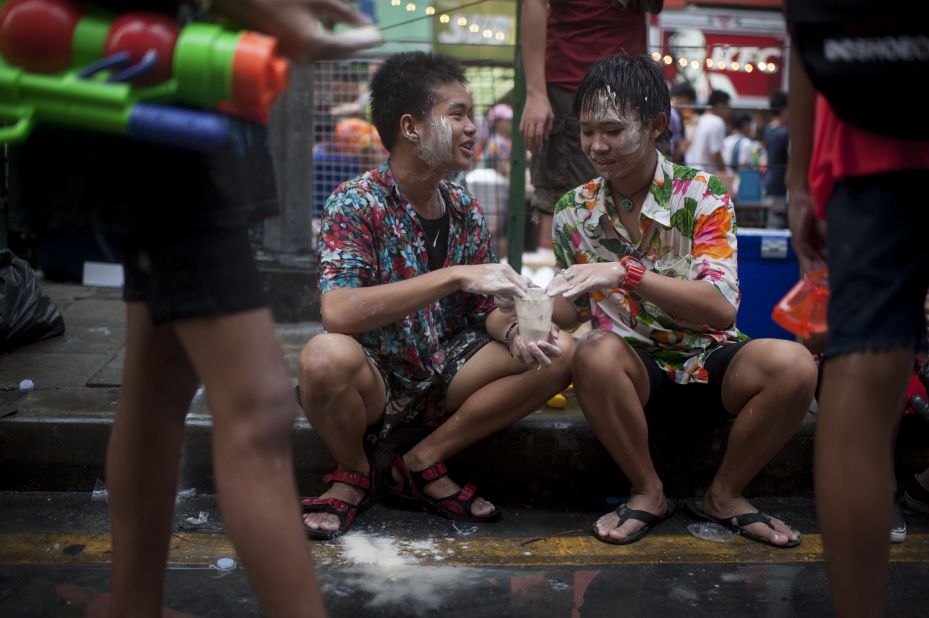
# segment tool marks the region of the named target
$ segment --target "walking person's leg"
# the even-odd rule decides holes
[[[175,325],[179,337],[205,387],[214,421],[214,462],[217,486],[224,522],[265,612],[271,616],[322,616],[324,611],[308,546],[300,521],[293,470],[292,437],[297,409],[281,349],[277,341],[270,310],[263,308],[215,317],[184,320]]]
[[[171,325],[154,326],[145,304],[135,302],[127,304],[127,328],[123,383],[117,404],[116,416],[108,445],[106,475],[113,536],[111,615],[123,617],[142,616],[161,616],[164,576],[173,517],[185,416],[199,381]]]
[[[826,364],[818,412],[815,445],[815,486],[817,509],[823,540],[830,583],[838,616],[881,616],[885,611],[889,553],[888,532],[891,526],[894,476],[890,445],[895,423],[903,407],[906,386],[912,366],[913,350],[901,350],[852,354],[829,359]]]

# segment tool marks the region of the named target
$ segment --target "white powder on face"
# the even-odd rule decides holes
[[[600,90],[589,104],[586,113],[590,115],[595,122],[602,124],[620,124],[623,128],[617,147],[617,154],[626,156],[644,149],[647,143],[647,134],[639,114],[628,105],[623,110],[619,109],[615,93],[608,85],[606,90]]]
[[[425,131],[417,148],[417,153],[431,169],[445,170],[454,160],[452,149],[452,128],[448,117],[443,115],[438,117],[431,113]]]

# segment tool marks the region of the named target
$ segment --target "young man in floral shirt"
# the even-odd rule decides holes
[[[572,341],[554,325],[547,341],[524,343],[512,313],[499,310],[491,298],[523,296],[528,283],[507,265],[497,263],[481,209],[466,190],[442,178],[470,167],[476,134],[463,66],[445,56],[410,51],[389,58],[371,80],[372,119],[391,157],[382,166],[338,186],[326,204],[318,248],[322,319],[327,332],[308,341],[299,358],[299,388],[302,406],[339,466],[323,479],[332,485],[321,497],[304,500],[304,523],[311,538],[328,539],[346,531],[357,513],[371,503],[373,471],[363,445],[366,432],[384,436],[401,421],[417,421],[433,431],[409,451],[397,454],[386,483],[393,498],[443,516],[481,522],[497,520],[500,510],[477,496],[471,483],[462,488],[446,475],[444,459],[523,417],[570,384]]]
[[[734,210],[729,196],[719,179],[693,168],[672,164],[656,150],[656,140],[666,127],[670,101],[660,66],[643,55],[634,59],[624,54],[606,58],[589,70],[577,92],[574,108],[580,119],[582,148],[601,176],[567,193],[556,205],[553,242],[560,271],[547,290],[556,300],[556,320],[563,328],[593,318],[595,328],[579,344],[574,357],[574,386],[579,402],[594,431],[631,482],[631,497],[594,524],[593,535],[605,542],[624,545],[638,540],[674,511],[649,455],[648,420],[677,409],[700,415],[707,409],[724,411],[736,417],[722,464],[703,498],[687,502],[692,512],[758,541],[781,547],[799,544],[799,535],[780,521],[760,513],[740,495],[747,484],[794,433],[812,400],[817,373],[813,358],[801,345],[785,340],[762,339],[750,341],[734,327],[739,300]]]

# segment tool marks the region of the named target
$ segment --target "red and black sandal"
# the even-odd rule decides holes
[[[307,534],[311,539],[320,540],[329,540],[347,532],[356,516],[369,507],[373,499],[373,484],[371,476],[356,472],[351,472],[337,469],[323,477],[323,482],[330,484],[337,482],[352,486],[364,490],[364,495],[361,501],[356,505],[331,497],[327,498],[313,497],[300,500],[304,513],[326,512],[336,515],[339,520],[339,527],[335,530],[312,529],[304,525]]]
[[[398,482],[392,479],[388,486],[390,499],[399,506],[424,510],[449,519],[470,521],[476,523],[487,523],[499,520],[502,512],[495,507],[493,512],[484,516],[474,515],[471,510],[476,494],[476,486],[468,482],[458,493],[439,499],[435,499],[426,494],[424,488],[428,484],[448,474],[445,463],[439,462],[421,471],[411,471],[400,456],[394,458],[393,468],[402,477]]]

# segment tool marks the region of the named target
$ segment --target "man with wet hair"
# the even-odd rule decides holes
[[[474,485],[459,486],[448,477],[443,460],[526,415],[569,385],[573,342],[553,326],[546,341],[526,343],[509,304],[499,310],[491,297],[506,299],[525,295],[528,283],[509,266],[497,263],[481,209],[467,190],[442,178],[471,166],[476,128],[472,121],[472,103],[462,65],[446,56],[412,51],[393,56],[376,72],[371,83],[372,118],[390,155],[384,164],[338,186],[325,205],[318,251],[322,321],[327,331],[309,340],[299,357],[299,396],[307,416],[337,462],[339,468],[323,479],[332,486],[320,497],[304,500],[304,521],[309,537],[323,540],[344,533],[371,500],[373,469],[365,448],[365,438],[385,436],[401,422],[416,423],[432,432],[406,452],[397,452],[384,484],[391,500],[447,517],[485,523],[499,518],[499,508],[477,496]]]
[[[812,399],[817,371],[812,356],[799,343],[770,339],[750,340],[734,326],[739,300],[734,212],[730,197],[718,178],[696,169],[670,163],[656,148],[656,139],[665,129],[671,102],[660,66],[648,57],[619,54],[600,61],[587,73],[577,92],[574,108],[580,120],[582,148],[600,176],[564,195],[556,205],[553,242],[560,271],[546,290],[555,298],[555,321],[564,329],[591,318],[595,329],[580,341],[574,356],[574,386],[581,408],[601,442],[631,482],[631,496],[593,525],[593,536],[606,543],[627,544],[641,539],[674,511],[649,454],[649,424],[663,418],[678,422],[697,414],[735,416],[723,462],[702,499],[687,501],[691,512],[757,541],[784,548],[799,544],[799,534],[780,521],[757,511],[741,494],[744,488],[797,429]]]

